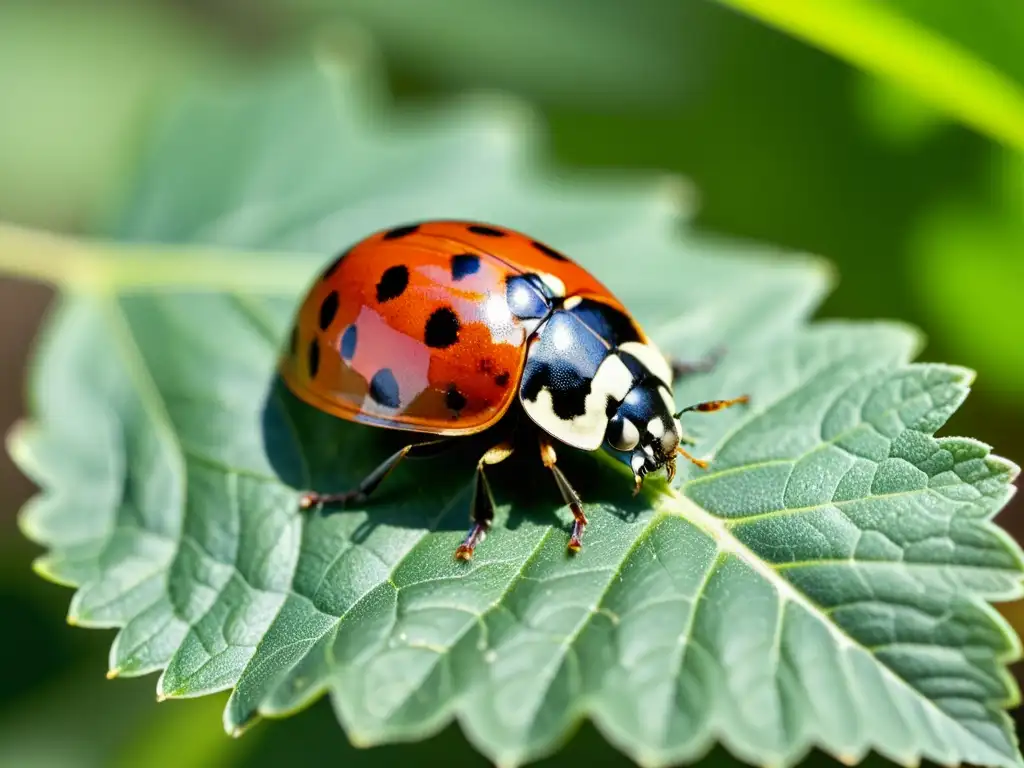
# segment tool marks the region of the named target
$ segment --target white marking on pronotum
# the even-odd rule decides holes
[[[545,283],[555,296],[560,297],[565,296],[566,290],[564,282],[557,277],[551,274],[543,272],[538,272],[537,276]]]
[[[572,296],[565,299],[563,303],[564,309],[568,310],[572,310],[582,302],[582,297],[578,296]]]
[[[661,438],[662,454],[670,454],[674,452],[679,443],[681,432],[674,432],[668,431]]]
[[[653,343],[626,342],[617,347],[622,351],[632,355],[653,375],[667,385],[671,387],[672,379],[671,367],[666,359]]]
[[[591,389],[584,402],[584,413],[571,419],[565,420],[558,417],[554,411],[552,395],[548,387],[542,388],[534,402],[521,397],[521,403],[530,418],[554,437],[571,446],[590,451],[597,450],[603,442],[608,422],[606,407],[609,396],[618,403],[625,397],[633,383],[633,376],[620,358],[613,354],[605,357],[591,382]]]
[[[665,431],[664,424],[660,417],[655,417],[648,422],[646,429],[649,434],[655,439],[659,439],[664,435]]]

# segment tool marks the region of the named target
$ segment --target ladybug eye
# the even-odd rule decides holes
[[[630,421],[617,415],[610,420],[607,430],[606,437],[609,444],[618,451],[629,451],[636,447],[640,438],[639,432],[636,426]]]

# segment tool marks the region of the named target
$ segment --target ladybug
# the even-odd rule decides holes
[[[495,509],[484,468],[507,459],[522,442],[523,425],[534,434],[543,465],[549,469],[574,518],[568,549],[578,552],[587,521],[579,495],[557,465],[556,442],[589,452],[603,448],[632,468],[637,493],[647,475],[664,467],[670,481],[678,454],[703,467],[707,464],[686,452],[679,417],[685,411],[711,411],[747,401],[747,397],[706,402],[677,410],[670,385],[683,371],[706,370],[709,364],[671,364],[657,349],[619,300],[586,270],[555,249],[524,234],[505,228],[469,221],[430,221],[379,231],[360,241],[327,267],[302,302],[280,370],[284,383],[299,399],[333,416],[367,425],[434,436],[431,440],[410,443],[381,463],[352,490],[338,494],[306,493],[300,505],[363,503],[404,457],[433,455],[456,439],[494,429],[494,441],[477,462],[469,532],[456,551],[456,559],[468,560],[489,529]]]

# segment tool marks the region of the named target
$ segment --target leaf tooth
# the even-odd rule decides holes
[[[80,585],[62,575],[56,565],[58,558],[50,555],[44,555],[34,559],[31,566],[34,573],[46,580],[61,586],[72,587],[76,587]]]
[[[858,765],[864,758],[866,751],[859,753],[849,753],[843,752],[833,755],[837,760],[845,765],[850,766]]]
[[[346,734],[351,744],[357,748],[366,749],[377,746],[381,743],[372,737],[357,730],[349,730]]]
[[[254,711],[250,715],[244,722],[237,722],[231,718],[231,714],[230,701],[222,712],[222,725],[225,732],[232,738],[238,739],[245,734],[249,729],[260,721],[260,714]]]

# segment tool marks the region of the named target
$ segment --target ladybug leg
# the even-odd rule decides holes
[[[494,502],[492,493],[484,471],[485,466],[499,463],[507,458],[513,453],[514,447],[511,441],[505,441],[489,449],[478,461],[471,505],[471,515],[472,525],[464,540],[455,551],[455,559],[466,561],[472,558],[476,546],[482,542],[488,531],[494,516]]]
[[[551,470],[564,502],[569,506],[574,518],[571,535],[568,545],[568,549],[573,552],[578,552],[582,547],[582,538],[583,532],[588,522],[583,510],[580,497],[556,464],[557,456],[555,449],[548,435],[540,435],[540,449],[541,459],[545,467]]]
[[[693,362],[684,361],[673,358],[669,361],[674,382],[684,376],[699,373],[705,373],[713,370],[723,355],[725,351],[723,347],[716,347],[701,360]]]
[[[677,446],[676,451],[679,455],[688,460],[701,469],[706,469],[708,466],[708,461],[702,459],[698,459],[682,448]],[[675,465],[673,461],[671,465],[673,468],[669,477],[670,482],[675,473]]]
[[[322,504],[339,505],[343,508],[347,503],[364,503],[387,475],[405,458],[422,458],[434,455],[448,447],[452,441],[445,439],[407,445],[387,458],[364,478],[355,489],[343,493],[324,494],[309,492],[300,498],[300,508],[305,509]]]

